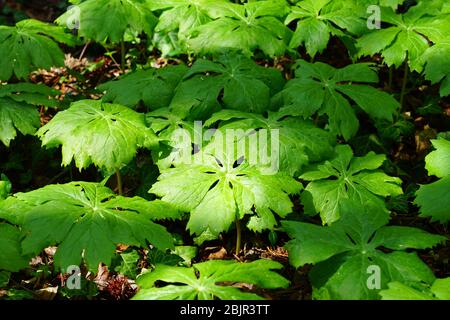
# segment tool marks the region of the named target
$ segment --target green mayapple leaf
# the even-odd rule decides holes
[[[242,263],[233,261],[217,260],[210,261],[194,264],[191,268],[161,265],[157,265],[153,271],[145,273],[138,277],[137,282],[140,288],[138,292],[133,298],[135,300],[213,300],[216,298],[223,300],[262,300],[263,298],[253,293],[248,292],[244,292],[237,288],[230,286],[225,286],[220,284],[226,282],[251,284],[261,288],[272,289],[288,287],[289,281],[274,271],[282,268],[281,264],[277,262],[269,260],[259,260],[248,263]],[[156,286],[156,281],[162,281],[167,284],[164,286]]]
[[[153,68],[151,69],[136,71],[126,75],[115,81],[110,81],[99,86],[98,89],[106,92],[102,100],[106,102],[111,102],[129,107],[134,108],[141,102],[148,108],[152,110],[169,106],[174,94],[174,91],[188,69],[182,64],[177,66],[170,66],[158,69]]]
[[[162,170],[159,179],[149,191],[181,210],[190,213],[189,221],[187,226],[191,233],[200,236],[199,241],[217,238],[220,233],[228,230],[232,223],[238,219],[242,219],[245,214],[257,213],[250,218],[249,227],[252,231],[260,232],[266,229],[273,229],[277,223],[274,214],[284,217],[292,211],[293,205],[288,195],[298,193],[302,188],[301,184],[283,172],[276,172],[276,168],[266,168],[267,164],[276,166],[276,159],[271,163],[261,163],[260,159],[250,159],[242,150],[238,150],[236,141],[220,141],[216,133],[211,143],[192,156],[191,162],[178,165],[173,168]]]
[[[385,226],[389,219],[383,212],[366,204],[356,205],[348,201],[343,207],[343,213],[341,219],[332,225],[323,227],[308,223],[289,221],[283,221],[282,226],[292,239],[286,246],[289,252],[289,258],[292,265],[298,267],[308,264],[315,265],[310,273],[310,278],[313,288],[313,297],[319,299],[379,299],[378,293],[380,289],[386,289],[389,282],[396,281],[405,282],[412,281],[432,283],[434,279],[434,275],[427,265],[414,253],[409,253],[403,250],[430,248],[446,240],[446,237],[431,234],[416,228],[406,227],[395,227]],[[378,248],[389,248],[394,252],[386,253]]]
[[[353,2],[349,1],[315,0],[304,0],[296,3],[296,5],[291,7],[291,12],[287,17],[285,23],[289,24],[294,21],[297,21],[296,30],[291,39],[289,46],[294,49],[304,43],[308,54],[313,57],[318,53],[321,53],[327,46],[331,36],[345,36],[347,31],[353,34],[360,34],[366,28],[366,21],[363,17],[365,12],[365,7],[355,6]]]
[[[285,17],[288,11],[288,6],[284,0],[266,0],[248,2],[243,4],[227,3],[220,9],[209,13],[214,20],[208,23],[201,25],[194,30],[192,36],[188,41],[188,47],[197,53],[210,53],[221,52],[227,49],[234,49],[242,51],[245,55],[252,56],[255,50],[260,50],[269,57],[279,56],[285,53],[287,49],[287,44],[291,36],[291,31],[285,26],[281,20]]]
[[[381,13],[381,17],[382,21],[388,23],[388,27],[377,30],[376,29],[362,36],[357,42],[360,56],[371,56],[377,53],[381,53],[385,63],[389,66],[399,67],[405,61],[407,61],[411,70],[421,72],[423,67],[423,63],[422,56],[429,46],[429,42],[437,44],[441,41],[447,38],[450,31],[449,15],[441,13],[439,6],[435,6],[426,1],[421,1],[419,4],[411,8],[404,14],[397,14],[390,8],[382,8]]]
[[[220,55],[217,60],[213,61],[201,59],[197,60],[177,89],[170,108],[178,114],[186,116],[193,120],[207,119],[213,113],[221,109],[221,102],[227,108],[258,113],[266,112],[270,106],[270,97],[281,90],[284,84],[284,79],[278,70],[257,65],[254,61],[244,56],[235,54]]]
[[[221,9],[221,7],[227,5],[229,1],[223,0],[217,0],[213,1],[207,0],[149,0],[148,2],[152,10],[164,10],[159,17],[159,21],[155,28],[155,39],[161,38],[165,35],[176,33],[178,43],[185,47],[187,41],[191,36],[195,28],[211,21],[212,21],[211,14],[215,17],[214,12]]]
[[[176,219],[180,218],[180,213],[169,205],[158,200],[151,202],[138,197],[128,198],[117,196],[109,189],[96,183],[78,182],[73,182],[62,185],[49,185],[43,188],[26,193],[15,194],[9,201],[13,203],[17,202],[14,214],[6,217],[20,223],[24,228],[26,236],[22,244],[24,254],[37,254],[46,247],[52,245],[59,245],[55,257],[55,263],[58,268],[64,270],[71,265],[80,265],[82,257],[91,271],[97,271],[98,264],[102,262],[109,265],[117,244],[123,244],[147,247],[147,241],[160,249],[173,248],[173,240],[171,235],[161,226],[151,221],[161,219]],[[0,209],[0,212],[7,210],[7,207]]]
[[[0,141],[9,148],[10,143],[17,135],[17,131],[25,135],[33,135],[40,126],[40,118],[39,113],[35,106],[23,102],[19,102],[9,97],[0,97]]]
[[[449,40],[443,41],[427,49],[423,55],[422,60],[425,65],[425,78],[433,83],[441,82],[440,93],[442,97],[450,95],[450,38]]]
[[[63,43],[72,46],[77,44],[76,39],[69,34],[65,33],[63,28],[62,28],[31,19],[27,19],[19,22],[13,27],[0,25],[0,55],[2,58],[0,61],[0,80],[8,81],[14,74],[17,79],[27,79],[30,73],[38,68],[49,69],[54,66],[64,66],[64,54],[55,41]]]
[[[2,174],[0,176],[0,201],[6,198],[10,194],[12,187],[12,185],[10,181],[6,175]]]
[[[16,84],[10,84],[0,85],[0,98],[9,98],[14,100],[18,102],[23,102],[29,104],[36,105],[40,105],[48,107],[57,107],[59,103],[54,97],[61,93],[60,92],[44,85],[28,83],[18,83]]]
[[[440,178],[450,175],[450,141],[443,139],[436,140],[431,140],[433,146],[436,150],[427,155],[425,159],[426,163],[425,167],[430,175],[434,175]]]
[[[110,171],[117,170],[131,161],[139,148],[148,148],[157,143],[157,138],[151,129],[146,126],[145,116],[121,105],[105,103],[101,101],[83,100],[72,104],[70,108],[57,114],[51,121],[39,130],[37,134],[42,141],[43,146],[54,147],[62,145],[63,165],[69,165],[73,158],[77,167],[81,169],[87,167],[92,163],[98,167]]]
[[[274,97],[274,101],[282,100],[283,109],[287,114],[298,115],[305,117],[309,117],[315,114],[328,114],[329,129],[342,136],[347,140],[354,136],[358,130],[359,123],[354,110],[351,106],[349,100],[350,99],[373,119],[381,119],[392,121],[394,112],[399,108],[399,103],[390,95],[371,86],[357,83],[378,83],[377,73],[370,65],[365,63],[353,64],[340,69],[336,69],[329,65],[319,62],[312,64],[299,59],[296,70],[296,78],[288,82],[284,90],[279,93],[278,97]]]
[[[16,137],[18,131],[23,134],[34,134],[40,125],[39,113],[34,105],[41,105],[51,107],[56,107],[59,102],[55,99],[51,99],[52,96],[56,96],[59,92],[44,85],[39,85],[28,83],[19,83],[17,84],[10,84],[0,85],[0,141],[9,146],[11,141]]]
[[[335,158],[331,160],[304,170],[300,178],[304,180],[311,181],[305,189],[305,191],[302,195],[302,203],[304,204],[306,213],[313,214],[319,212],[322,220],[323,224],[330,224],[338,220],[341,215],[342,205],[346,200],[355,205],[370,205],[384,214],[388,217],[388,212],[383,198],[390,196],[394,196],[402,194],[401,182],[399,178],[389,176],[382,171],[378,169],[386,159],[385,155],[377,154],[370,152],[366,155],[362,157],[354,157],[351,148],[346,145],[340,145],[336,147],[336,154]]]
[[[4,223],[0,223],[0,245],[2,249],[0,251],[0,270],[5,270],[13,272],[16,272],[27,267],[29,259],[22,254],[20,243],[22,239],[22,236],[19,230],[15,227],[11,225]]]
[[[140,261],[140,256],[138,252],[135,250],[126,253],[122,253],[119,255],[121,260],[120,265],[118,265],[115,269],[115,271],[130,278],[135,279],[137,276],[137,266],[139,259]]]
[[[279,169],[293,176],[297,175],[302,168],[310,162],[316,162],[325,160],[329,154],[333,154],[334,137],[326,131],[317,127],[310,121],[304,120],[298,117],[286,117],[284,114],[269,112],[268,117],[260,115],[233,110],[222,110],[211,117],[204,125],[209,126],[221,120],[221,131],[232,130],[237,134],[240,141],[250,139],[263,130],[270,133],[270,130],[277,130],[278,140],[275,146],[279,149]]]
[[[70,9],[56,20],[57,23],[63,26],[78,28],[78,33],[81,37],[99,42],[105,42],[118,43],[122,41],[126,32],[131,32],[137,34],[144,32],[148,35],[152,34],[153,29],[157,22],[157,18],[153,14],[146,0],[87,0]]]
[[[438,221],[442,223],[450,221],[450,147],[450,141],[444,139],[440,139],[431,141],[436,150],[432,152],[425,158],[426,162],[426,168],[430,175],[434,175],[442,179],[427,185],[421,185],[419,189],[416,193],[416,198],[414,203],[420,206],[421,217],[431,217],[431,221]]]
[[[432,285],[428,285],[424,288],[423,284],[418,284],[406,285],[402,283],[398,282],[392,282],[388,284],[389,288],[381,291],[378,293],[382,296],[382,300],[450,300],[450,278],[445,278],[443,279],[436,279]]]
[[[174,165],[180,164],[187,160],[186,158],[190,158],[193,152],[193,148],[192,143],[186,143],[186,140],[194,141],[194,122],[188,121],[166,108],[162,108],[146,114],[146,118],[151,128],[157,135],[160,140],[160,142],[158,146],[152,149],[152,156],[154,161],[160,169],[166,169]]]

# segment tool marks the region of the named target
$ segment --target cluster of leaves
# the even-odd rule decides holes
[[[390,214],[385,205],[384,198],[388,196],[396,196],[402,194],[401,181],[399,178],[389,176],[381,170],[377,170],[383,163],[386,159],[385,155],[378,155],[372,152],[362,157],[354,157],[351,148],[346,145],[339,145],[336,149],[337,154],[335,158],[322,164],[316,165],[308,169],[300,178],[304,180],[311,181],[306,188],[302,196],[302,201],[305,207],[305,212],[311,214],[320,213],[323,223],[330,224],[338,220],[341,215],[342,205],[349,202],[356,207],[363,205],[371,205],[375,210],[384,213],[386,217]]]
[[[173,219],[180,219],[180,213],[169,205],[158,200],[151,202],[138,197],[128,198],[117,196],[109,189],[97,183],[75,182],[63,185],[49,185],[41,189],[25,193],[19,193],[0,203],[0,216],[4,219],[24,227],[26,236],[22,243],[21,250],[23,255],[37,254],[50,245],[59,245],[55,258],[55,264],[59,270],[66,270],[69,265],[80,265],[82,255],[91,270],[96,271],[99,263],[109,264],[117,243],[121,243],[146,247],[148,241],[160,249],[173,248],[173,237],[161,226],[156,224],[150,220]],[[14,261],[12,253],[5,261]]]
[[[401,14],[395,11],[401,0],[379,0],[383,29],[369,31],[366,26],[368,0],[300,0],[291,5],[283,0],[248,1],[240,4],[225,0],[111,0],[72,0],[75,5],[57,20],[58,26],[28,19],[12,27],[0,26],[0,82],[0,111],[0,140],[7,148],[18,133],[37,136],[47,148],[62,147],[62,166],[74,165],[82,171],[92,165],[99,168],[104,177],[103,183],[79,182],[51,184],[39,189],[11,195],[12,184],[4,174],[0,180],[0,287],[5,272],[16,272],[26,268],[30,259],[49,246],[57,246],[54,262],[56,270],[64,272],[68,266],[84,264],[93,273],[101,263],[113,267],[115,257],[121,257],[115,270],[136,278],[141,289],[134,299],[260,299],[258,295],[229,286],[223,283],[247,283],[264,289],[285,288],[290,283],[274,271],[282,268],[281,264],[266,260],[243,263],[228,261],[210,261],[191,264],[194,254],[184,259],[175,246],[174,236],[154,220],[182,220],[197,244],[216,239],[231,229],[234,223],[239,238],[241,220],[252,232],[276,231],[279,223],[292,239],[286,246],[292,266],[314,265],[309,275],[315,299],[448,298],[447,279],[435,279],[431,270],[412,250],[431,248],[445,242],[447,238],[410,227],[388,226],[390,214],[385,200],[403,194],[400,178],[387,175],[382,168],[387,155],[369,152],[364,155],[344,144],[357,136],[361,118],[367,116],[376,126],[381,122],[392,124],[399,115],[400,105],[393,96],[375,87],[379,81],[377,66],[370,63],[355,63],[339,68],[320,62],[308,62],[299,58],[292,68],[296,77],[289,80],[265,58],[279,57],[287,53],[298,59],[298,49],[301,45],[312,58],[326,49],[332,37],[340,39],[347,47],[352,58],[380,54],[387,65],[397,67],[404,63],[433,83],[442,82],[440,95],[450,94],[449,61],[450,10],[443,0],[433,2],[421,1]],[[157,69],[143,67],[97,87],[102,100],[80,99],[63,111],[56,91],[46,86],[27,83],[30,71],[64,65],[64,53],[56,42],[70,46],[93,41],[110,46],[120,43],[123,58],[126,43],[144,36],[165,54],[197,54],[197,59],[188,66],[181,63]],[[426,169],[439,180],[419,187],[415,201],[422,215],[446,224],[450,219],[448,196],[450,189],[450,142],[443,137],[432,141],[435,150],[426,157]],[[152,200],[122,196],[121,170],[129,168],[141,149],[149,151],[157,172],[148,191]],[[118,244],[145,249],[152,269],[138,277],[136,264],[141,255],[135,250],[115,256]],[[299,197],[306,216],[320,215],[322,225],[288,220]],[[367,283],[367,271],[374,266],[380,270],[381,284],[374,291]],[[59,109],[56,115],[42,127],[37,106]],[[118,195],[104,185],[114,172],[117,177]],[[73,36],[67,29],[78,29],[78,37]],[[257,151],[249,144],[258,141]],[[197,126],[202,120],[207,131]],[[270,139],[260,139],[268,131]],[[167,258],[154,258],[159,253]]]
[[[156,18],[152,13],[148,5],[146,0],[129,0],[125,1],[119,0],[85,0],[87,1],[72,0],[71,3],[77,4],[57,19],[56,22],[61,25],[69,28],[78,29],[79,36],[85,39],[100,42],[105,42],[118,43],[123,41],[126,33],[133,35],[143,32],[150,35],[157,22]]]
[[[66,32],[64,28],[45,23],[32,19],[28,19],[18,22],[14,27],[4,26],[0,26],[0,54],[2,57],[0,64],[0,80],[7,81],[14,75],[18,79],[26,79],[31,72],[39,68],[48,69],[54,66],[64,66],[64,54],[55,41],[72,46],[76,45],[79,41],[74,37]]]
[[[354,1],[310,0],[299,1],[291,8],[291,12],[286,18],[286,24],[296,21],[296,28],[289,45],[292,48],[296,48],[303,44],[306,48],[307,53],[313,58],[317,53],[321,53],[327,46],[331,36],[336,36],[345,39],[350,35],[358,35],[363,33],[366,29],[366,22],[364,18],[365,7],[356,5]]]
[[[430,248],[448,239],[442,236],[430,234],[422,230],[410,227],[386,226],[389,217],[381,211],[369,205],[363,206],[350,202],[345,202],[341,219],[332,225],[323,227],[308,223],[288,221],[283,222],[283,227],[293,240],[287,243],[291,264],[297,267],[307,264],[315,265],[309,274],[314,289],[313,294],[316,299],[376,299],[380,289],[386,289],[389,282],[421,282],[430,283],[434,282],[434,276],[430,268],[413,253],[406,252],[407,249],[421,249]],[[369,286],[368,272],[373,265],[380,270],[379,278],[381,283],[379,288]],[[388,253],[381,251],[380,247],[392,250]]]
[[[319,62],[312,64],[300,59],[295,66],[295,79],[288,82],[282,92],[274,99],[274,103],[283,105],[282,110],[288,114],[297,115],[307,118],[316,114],[320,115],[324,114],[328,115],[328,121],[330,130],[342,136],[347,140],[351,138],[357,133],[359,126],[358,119],[347,97],[372,118],[392,121],[392,116],[399,107],[399,103],[391,96],[385,92],[376,89],[370,86],[356,83],[378,83],[378,76],[372,65],[363,63],[353,64],[338,70],[329,65]]]

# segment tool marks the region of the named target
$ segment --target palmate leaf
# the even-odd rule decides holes
[[[28,265],[29,257],[23,256],[20,244],[22,237],[21,232],[15,227],[11,225],[4,223],[0,223],[0,245],[2,249],[0,251],[0,270],[4,270],[14,272],[16,272],[27,267]]]
[[[298,115],[305,117],[309,117],[315,114],[327,114],[330,130],[342,136],[347,140],[354,136],[358,130],[359,123],[354,110],[351,106],[348,98],[352,100],[373,119],[381,119],[392,121],[394,112],[399,108],[399,104],[391,95],[367,85],[358,83],[378,83],[378,77],[376,71],[372,69],[371,65],[365,63],[353,64],[340,69],[336,69],[329,65],[319,62],[312,64],[300,59],[296,67],[296,78],[287,82],[285,89],[273,98],[274,103],[284,105],[283,109],[287,114]]]
[[[161,226],[150,220],[175,219],[180,218],[180,213],[168,204],[160,201],[150,202],[138,197],[128,198],[117,196],[109,189],[99,184],[83,182],[73,182],[62,185],[49,185],[43,188],[26,193],[19,193],[0,203],[0,212],[2,217],[22,225],[25,230],[26,236],[22,244],[23,254],[37,254],[46,247],[50,245],[59,245],[55,257],[55,264],[58,269],[64,270],[71,265],[80,265],[82,257],[91,271],[96,271],[100,262],[109,265],[117,244],[123,244],[147,247],[147,241],[160,249],[173,248],[173,240],[171,235]]]
[[[425,158],[426,162],[426,168],[428,171],[429,175],[434,175],[442,179],[427,185],[421,185],[419,189],[416,193],[416,198],[414,203],[420,206],[421,217],[431,217],[431,221],[437,221],[444,223],[450,221],[450,141],[443,139],[439,139],[431,141],[436,150],[432,152]]]
[[[159,169],[166,169],[174,165],[181,164],[185,161],[189,160],[193,152],[193,148],[192,143],[186,143],[186,140],[194,141],[194,122],[185,120],[167,108],[162,108],[146,114],[146,118],[151,128],[157,135],[160,140],[160,144],[156,147],[152,149],[152,156]]]
[[[359,34],[366,29],[366,21],[363,17],[365,12],[366,7],[356,6],[352,1],[312,0],[304,0],[296,3],[296,5],[291,7],[291,12],[287,17],[285,22],[287,25],[297,20],[296,29],[291,39],[289,46],[294,49],[304,43],[308,54],[313,57],[318,53],[320,53],[326,48],[331,36],[345,36],[347,31],[353,34]]]
[[[221,109],[221,101],[226,108],[259,113],[266,111],[270,106],[270,97],[281,90],[284,84],[284,80],[280,72],[273,68],[266,68],[258,65],[252,60],[241,55],[233,54],[220,55],[215,61],[200,59],[196,61],[177,89],[174,97],[170,106],[177,114],[188,116],[192,120],[206,119],[213,113]]]
[[[382,296],[382,300],[450,300],[450,278],[445,278],[443,279],[436,279],[432,285],[428,285],[424,287],[424,284],[416,284],[406,285],[402,283],[398,282],[392,282],[388,284],[389,288],[381,291],[378,293]]]
[[[158,69],[154,68],[145,70],[140,70],[126,75],[115,81],[110,81],[99,86],[98,89],[106,92],[102,99],[104,101],[123,105],[134,108],[141,102],[148,108],[152,110],[160,108],[168,107],[174,95],[174,91],[188,69],[182,64],[177,66],[170,66]]]
[[[334,137],[326,131],[316,127],[311,121],[304,120],[297,117],[287,117],[283,114],[269,112],[268,117],[234,110],[223,110],[213,115],[204,125],[208,127],[216,122],[221,121],[221,131],[232,130],[238,135],[238,141],[244,141],[262,130],[278,130],[278,141],[277,146],[279,149],[279,169],[293,176],[299,173],[302,167],[312,162],[324,161],[329,155],[333,153]]]
[[[382,171],[378,169],[386,159],[386,156],[370,152],[366,155],[362,157],[353,157],[353,153],[350,147],[346,145],[340,145],[336,147],[336,158],[319,165],[315,165],[308,169],[299,177],[310,182],[302,195],[302,203],[304,204],[306,213],[313,214],[319,212],[322,219],[323,224],[330,224],[338,220],[341,215],[342,205],[348,200],[355,205],[370,205],[378,210],[388,216],[388,212],[384,200],[385,197],[402,194],[401,181],[399,178],[389,176]]]
[[[58,101],[50,98],[59,92],[46,86],[27,83],[20,83],[18,84],[12,84],[0,85],[0,141],[9,148],[10,143],[17,135],[17,131],[25,135],[31,135],[36,132],[40,125],[40,118],[39,113],[34,105],[42,105],[52,107],[58,106]]]
[[[279,56],[285,53],[292,32],[281,21],[288,12],[288,6],[284,0],[264,0],[266,1],[249,2],[242,5],[232,3],[228,3],[219,10],[210,14],[214,20],[198,27],[193,31],[192,38],[188,40],[188,47],[197,53],[210,53],[221,52],[225,49],[234,49],[242,51],[245,55],[252,56],[255,50],[260,50],[269,57]]]
[[[370,32],[360,38],[357,42],[360,57],[366,55],[371,56],[377,53],[381,53],[385,63],[389,66],[399,67],[406,59],[411,70],[421,72],[423,67],[423,63],[422,56],[429,46],[429,41],[437,44],[448,37],[450,30],[449,16],[441,13],[441,8],[442,4],[434,4],[427,1],[423,1],[411,8],[404,14],[397,14],[390,8],[382,8],[381,17],[382,21],[390,24],[391,26]]]
[[[139,254],[136,250],[132,250],[131,252],[123,253],[119,255],[121,260],[120,265],[118,265],[115,269],[115,271],[130,278],[135,279],[137,275],[137,271],[138,267],[137,266],[140,259],[141,258]]]
[[[427,265],[414,253],[409,253],[404,250],[430,248],[447,240],[446,237],[431,234],[419,229],[409,227],[387,226],[388,218],[385,213],[368,205],[356,205],[348,201],[343,207],[344,211],[340,220],[331,226],[323,227],[303,222],[283,221],[282,226],[292,239],[286,246],[288,250],[291,264],[296,268],[308,264],[315,264],[310,273],[310,279],[313,286],[313,297],[317,299],[379,299],[378,289],[369,287],[371,273],[369,268],[374,266],[379,268],[380,289],[386,289],[389,282],[395,281],[406,282],[410,281],[432,283],[434,279],[434,275]],[[387,248],[394,251],[388,254],[377,249],[381,247]]]
[[[433,83],[441,82],[440,93],[441,97],[450,95],[450,38],[449,40],[443,41],[427,49],[423,55],[422,60],[425,65],[424,74],[425,72],[425,78]]]
[[[195,28],[211,21],[210,12],[213,13],[229,2],[225,0],[217,0],[213,1],[205,0],[149,0],[148,2],[152,10],[164,10],[159,17],[159,21],[155,28],[155,36],[154,40],[160,48],[161,44],[156,41],[170,34],[176,34],[178,45],[185,47],[187,41],[190,37]]]
[[[118,43],[122,41],[126,32],[139,33],[145,32],[146,34],[151,35],[154,27],[157,23],[157,19],[153,14],[146,0],[87,0],[70,9],[55,21],[62,26],[73,26],[78,28],[78,33],[81,37],[99,42],[105,42]]]
[[[6,26],[0,26],[0,56],[2,57],[0,61],[0,80],[8,81],[14,74],[17,79],[27,79],[29,74],[33,71],[39,68],[48,69],[53,66],[64,66],[64,54],[57,44],[54,40],[71,46],[77,44],[76,38],[64,32],[63,28],[44,23],[33,19],[29,19],[18,22],[14,27]]]
[[[91,163],[110,172],[119,169],[131,161],[139,148],[148,148],[153,145],[157,144],[157,138],[151,129],[147,127],[144,116],[122,105],[103,103],[102,101],[82,100],[72,104],[70,108],[57,114],[51,121],[40,129],[37,133],[41,140],[43,145],[50,148],[62,145],[62,165],[69,165],[73,158],[77,167],[81,169],[88,167]]]
[[[157,265],[153,271],[145,273],[138,277],[137,282],[140,288],[138,292],[133,298],[133,300],[212,300],[216,298],[223,300],[260,300],[264,299],[254,293],[244,292],[234,287],[221,284],[225,282],[230,283],[243,283],[256,285],[259,288],[273,289],[280,288],[286,288],[290,282],[274,271],[282,268],[281,264],[277,262],[269,260],[259,260],[248,263],[241,263],[233,261],[217,260],[210,261],[194,264],[191,268],[162,265]],[[158,281],[164,281],[167,285],[159,287],[156,283]]]
[[[219,139],[215,139],[199,152],[194,154],[190,163],[184,163],[172,168],[162,170],[157,182],[151,187],[150,192],[162,198],[162,200],[172,204],[180,210],[191,213],[187,227],[191,233],[199,236],[198,242],[217,238],[221,232],[227,231],[233,222],[237,219],[241,219],[247,214],[253,214],[253,208],[256,214],[251,217],[248,226],[252,230],[258,232],[267,229],[273,229],[277,223],[274,214],[284,217],[292,211],[293,205],[288,195],[298,193],[303,186],[285,173],[267,173],[267,168],[257,164],[250,164],[243,154],[233,149],[236,145],[232,141],[228,141],[224,144],[219,143]]]
[[[40,120],[39,113],[35,106],[21,102],[18,102],[10,98],[0,98],[0,141],[9,148],[10,143],[17,135],[17,131],[25,135],[33,135],[40,126]]]
[[[0,85],[0,98],[9,98],[14,100],[18,102],[23,102],[29,104],[36,105],[40,105],[48,107],[58,107],[59,101],[53,98],[61,93],[60,92],[44,85],[39,84],[27,83],[19,83],[15,84],[10,84]]]

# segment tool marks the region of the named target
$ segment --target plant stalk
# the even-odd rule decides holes
[[[403,80],[401,92],[400,97],[400,103],[402,111],[404,110],[404,99],[406,92],[406,88],[408,79],[409,71],[409,67],[407,61],[405,61],[404,75]]]
[[[239,255],[241,248],[241,240],[242,234],[240,222],[239,218],[237,218],[236,221],[236,248],[235,252],[236,256],[240,256]]]
[[[122,196],[123,194],[123,190],[122,177],[120,171],[121,170],[116,170],[116,175],[118,191],[119,195]]]
[[[123,72],[125,71],[126,57],[125,47],[125,43],[124,39],[122,39],[121,44],[121,68]]]

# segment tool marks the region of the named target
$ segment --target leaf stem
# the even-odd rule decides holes
[[[407,61],[405,61],[404,75],[403,78],[402,88],[400,96],[400,104],[403,111],[404,109],[404,99],[406,91],[407,82],[408,80],[409,69]]]
[[[241,240],[242,234],[240,222],[239,218],[237,218],[236,221],[236,248],[235,252],[236,256],[240,256],[239,255],[241,248]]]
[[[118,191],[119,195],[122,196],[123,194],[123,190],[122,177],[120,172],[121,171],[117,169],[116,171],[116,175]]]
[[[90,42],[87,42],[83,48],[78,59],[81,60],[83,58],[86,51],[90,44]]]
[[[121,68],[123,72],[125,71],[125,67],[126,61],[125,61],[126,56],[125,49],[125,43],[124,38],[122,38],[121,43]]]
[[[393,80],[393,68],[391,65],[389,68],[389,75],[388,86],[390,90],[392,90]]]

